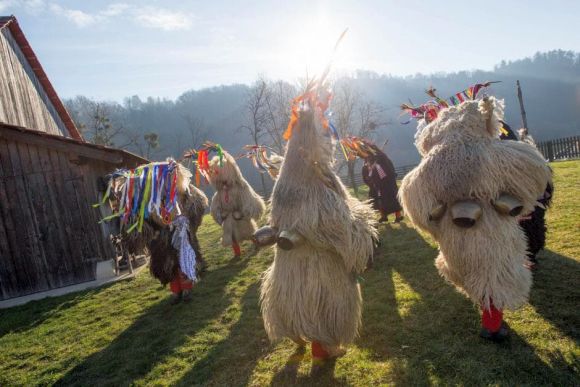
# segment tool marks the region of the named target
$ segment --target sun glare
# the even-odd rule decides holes
[[[335,26],[329,20],[322,18],[323,19],[312,20],[302,25],[298,31],[294,31],[286,40],[285,49],[280,63],[286,73],[299,78],[303,78],[307,76],[310,78],[320,75],[332,60],[333,67],[339,66],[345,57],[344,44],[341,43],[336,51],[334,51],[335,44],[346,26]],[[348,39],[348,35],[344,39]]]

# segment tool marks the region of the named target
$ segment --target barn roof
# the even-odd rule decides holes
[[[73,121],[56,92],[25,36],[18,23],[16,16],[11,16],[0,16],[0,29],[7,27],[10,31],[15,41],[16,41],[25,57],[57,112],[67,129],[71,137],[79,141],[85,141]]]
[[[115,165],[133,167],[150,162],[142,157],[125,150],[94,144],[85,141],[80,139],[75,139],[13,125],[0,122],[0,139],[6,139],[34,145],[42,145],[51,148],[76,154],[86,159],[103,161]]]

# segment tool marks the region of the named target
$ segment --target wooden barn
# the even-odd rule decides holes
[[[97,224],[106,210],[92,207],[99,199],[99,179],[118,167],[132,167],[144,163],[145,159],[125,151],[96,145],[85,142],[55,91],[14,17],[0,17],[0,300],[93,280],[95,276],[97,262],[112,259],[116,254],[109,236],[108,224]]]

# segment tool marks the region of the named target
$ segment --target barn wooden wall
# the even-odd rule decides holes
[[[90,205],[98,200],[97,178],[113,170],[113,166],[102,161],[79,159],[62,149],[56,150],[48,146],[36,145],[19,142],[0,136],[0,300],[77,283],[93,280],[95,276],[96,262],[112,258],[115,252],[108,238],[107,224],[97,225],[102,213]]]
[[[0,28],[0,122],[31,128],[49,133],[70,137],[64,124],[25,57],[8,28]]]

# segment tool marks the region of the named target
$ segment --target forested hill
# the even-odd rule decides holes
[[[260,143],[273,143],[272,132],[281,130],[290,105],[290,98],[297,93],[296,86],[283,82],[259,79],[254,85],[233,85],[187,91],[175,100],[163,100],[152,97],[143,100],[138,97],[128,97],[121,103],[91,100],[81,96],[65,101],[75,120],[84,126],[86,138],[93,141],[127,148],[155,159],[180,155],[186,149],[197,146],[206,139],[219,143],[236,155],[242,146],[253,142],[250,132],[244,126],[253,127],[255,123],[264,126],[259,133]],[[530,132],[538,140],[555,138],[580,134],[580,53],[558,50],[511,62],[502,62],[491,71],[467,71],[455,73],[424,75],[420,74],[404,77],[384,75],[368,71],[358,71],[352,76],[339,79],[337,83],[356,91],[358,104],[364,101],[376,108],[371,119],[377,123],[373,136],[381,145],[388,137],[387,151],[397,166],[418,162],[419,157],[413,145],[415,124],[401,125],[399,105],[403,102],[421,103],[429,99],[423,91],[430,86],[435,87],[441,97],[447,97],[464,89],[471,84],[489,80],[502,82],[490,88],[489,93],[506,100],[506,121],[515,128],[521,127],[521,120],[516,92],[516,79],[521,81]],[[260,114],[258,122],[254,122],[251,111],[261,86],[266,87],[269,114]],[[249,164],[242,162],[243,167],[255,182],[256,177]],[[348,125],[356,132],[357,118],[353,116]],[[346,95],[332,109],[339,109],[348,99]]]

